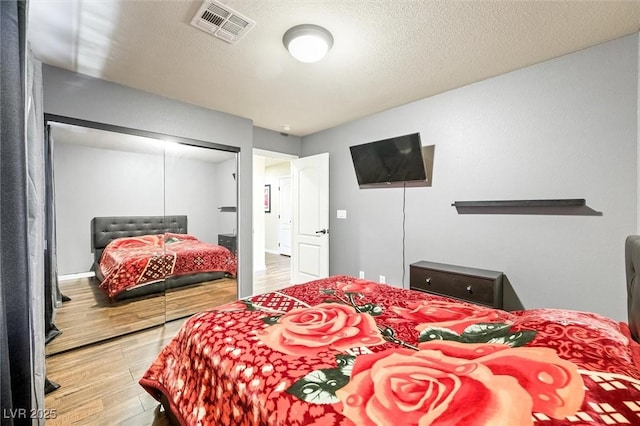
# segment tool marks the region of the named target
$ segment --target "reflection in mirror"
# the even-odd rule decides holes
[[[164,213],[163,160],[162,143],[155,139],[49,121],[53,146],[54,190],[57,268],[60,292],[70,300],[64,301],[55,313],[55,325],[63,333],[46,346],[47,355],[164,323],[165,318],[164,287],[161,279],[156,284],[157,292],[135,298],[125,298],[101,284],[96,274],[96,261],[108,241],[95,238],[95,217],[149,215],[162,217]]]
[[[221,235],[235,236],[237,228],[236,202],[237,198],[237,153],[227,147],[212,149],[210,144],[195,146],[165,141],[163,135],[142,136],[145,132],[57,117],[61,122],[49,121],[53,147],[57,265],[60,291],[68,300],[58,304],[53,321],[62,333],[46,345],[48,355],[154,326],[237,298],[237,252],[232,246],[213,254],[206,245],[217,247]]]
[[[189,220],[187,236],[178,236],[166,241],[165,250],[168,258],[177,258],[173,274],[166,282],[166,321],[179,318],[237,299],[237,254],[236,241],[237,219],[237,186],[236,182],[237,154],[193,145],[166,142],[165,147],[165,214],[170,216],[180,214],[188,215]]]

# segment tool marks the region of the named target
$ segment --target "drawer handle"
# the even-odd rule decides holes
[[[431,283],[431,278],[429,277],[425,279],[425,281],[429,286]]]
[[[472,290],[472,286],[470,285],[469,284],[466,288],[466,290],[470,293],[474,292]]]

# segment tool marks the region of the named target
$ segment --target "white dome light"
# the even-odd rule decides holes
[[[291,28],[283,35],[283,44],[294,58],[302,62],[307,63],[317,62],[322,59],[333,45],[333,37],[325,28],[311,24],[302,24]]]

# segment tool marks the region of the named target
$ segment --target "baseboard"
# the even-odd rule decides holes
[[[267,253],[275,255],[279,255],[286,256],[290,257],[292,255],[288,254],[285,254],[281,252],[278,250],[265,249],[265,253]]]
[[[62,275],[58,276],[58,281],[66,281],[78,279],[83,278],[88,278],[93,277],[95,276],[95,272],[91,271],[87,272],[83,272],[79,273]]]

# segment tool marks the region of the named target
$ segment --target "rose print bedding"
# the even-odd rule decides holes
[[[200,272],[211,272],[222,271],[235,276],[237,271],[237,260],[234,254],[224,247],[204,242],[189,234],[183,234],[165,233],[161,234],[119,238],[111,242],[106,246],[101,258],[99,267],[103,278],[100,287],[112,298],[124,291],[134,287],[157,282],[171,276],[176,276]]]
[[[639,346],[631,340],[626,325],[595,314],[547,309],[507,312],[345,276],[337,276],[234,302],[191,316],[142,377],[139,384],[169,409],[182,425],[279,425],[354,426],[417,425],[587,425],[640,424],[640,372],[635,355]]]

